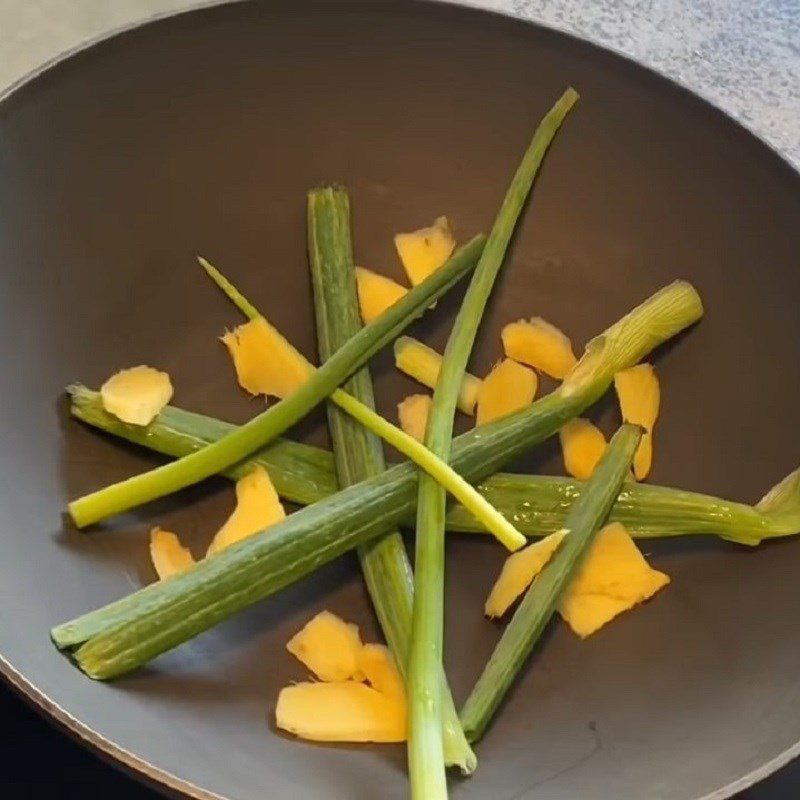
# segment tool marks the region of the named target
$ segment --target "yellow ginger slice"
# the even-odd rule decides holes
[[[360,310],[364,323],[370,323],[407,294],[408,290],[391,279],[365,268],[357,267],[355,269]]]
[[[407,397],[398,404],[398,415],[401,428],[408,434],[420,442],[424,441],[427,423],[432,403],[431,395],[421,394],[415,394]]]
[[[606,446],[606,439],[602,432],[592,423],[588,420],[583,418],[574,418],[568,422],[560,429],[559,434],[564,462],[566,472],[579,480],[587,480],[592,474],[597,464],[604,454]]]
[[[102,386],[100,392],[103,408],[124,422],[142,426],[148,425],[168,403],[173,394],[173,387],[168,374],[148,366],[141,365],[136,367],[121,370],[110,377]]]
[[[286,514],[267,472],[262,466],[258,466],[236,482],[236,507],[230,516],[214,537],[207,551],[207,555],[212,555],[239,541],[263,530],[283,520]]]
[[[248,322],[223,335],[222,340],[227,347],[233,360],[239,384],[252,395],[262,394],[282,398],[289,396],[308,380],[314,368],[278,331],[263,318],[259,317]]]
[[[452,254],[456,244],[446,217],[442,216],[436,219],[433,225],[413,232],[397,234],[394,239],[397,252],[412,285],[418,285],[444,264]]]
[[[163,580],[186,570],[196,563],[189,550],[181,545],[180,541],[176,534],[154,526],[150,533],[150,543],[149,547],[152,564],[160,580]]]
[[[277,726],[304,739],[320,741],[357,742],[400,742],[406,739],[407,706],[403,681],[387,647],[376,644],[361,645],[356,626],[345,623],[333,614],[322,612],[288,643],[287,649],[298,657],[320,678],[332,682],[320,683],[300,683],[281,689],[276,709]],[[370,685],[346,678],[351,676],[367,680]]]
[[[358,628],[355,624],[347,623],[329,611],[323,611],[318,614],[303,627],[286,645],[287,650],[299,660],[319,679],[325,681],[344,681],[352,678],[363,679],[363,672],[359,664],[363,647]]]
[[[528,365],[554,378],[561,380],[568,374],[576,362],[570,339],[559,329],[540,317],[536,317],[529,320],[521,320],[506,325],[503,329],[501,335],[506,356],[520,362]]]
[[[319,683],[304,682],[283,688],[279,695],[276,708],[276,722],[278,727],[301,738],[312,741],[393,743],[405,741],[406,735],[405,704],[394,698],[389,698],[370,686],[354,681]]]
[[[623,526],[618,523],[612,523],[599,531],[559,604],[559,613],[575,632],[583,639],[595,632],[621,613],[652,597],[657,591],[669,583],[669,576],[650,567]],[[486,614],[499,617],[525,590],[546,565],[566,533],[560,531],[509,557],[486,603]]]
[[[392,698],[404,707],[406,702],[405,687],[401,676],[390,651],[385,645],[377,644],[364,644],[359,653],[357,661],[358,667],[372,687],[388,698]]]
[[[495,365],[482,383],[478,393],[476,416],[476,424],[481,425],[523,409],[533,401],[539,383],[535,372],[511,359],[504,359]]]
[[[671,581],[667,575],[650,567],[633,540],[621,524],[613,522],[598,532],[592,545],[560,602],[559,609],[562,617],[581,638],[585,638],[598,630],[621,613],[632,608],[648,599]]]
[[[437,383],[442,363],[442,356],[432,348],[408,336],[401,336],[394,342],[394,353],[396,367],[425,386],[433,390]],[[473,375],[465,372],[460,389],[458,401],[458,406],[460,410],[471,416],[474,412],[481,380]]]
[[[652,461],[652,434],[658,416],[660,405],[660,385],[652,365],[643,363],[617,373],[614,379],[622,416],[624,421],[641,425],[645,430],[634,458],[633,466],[634,474],[637,480],[644,480],[650,472]]]
[[[560,545],[565,535],[564,531],[558,531],[512,554],[507,558],[499,575],[485,603],[485,614],[490,617],[501,617],[508,609],[525,591],[536,575],[543,569]]]

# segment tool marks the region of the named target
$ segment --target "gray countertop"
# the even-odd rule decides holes
[[[800,168],[800,0],[468,0],[473,5],[482,6],[540,22],[578,35],[630,56],[690,88],[734,116]],[[114,29],[153,15],[199,5],[195,0],[0,0],[0,90],[62,52]]]

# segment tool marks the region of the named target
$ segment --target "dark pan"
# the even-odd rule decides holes
[[[231,489],[215,480],[84,535],[61,518],[66,499],[148,467],[156,460],[69,421],[62,388],[76,378],[94,386],[121,366],[150,362],[172,373],[178,405],[235,420],[246,420],[258,407],[238,394],[217,335],[239,319],[195,266],[196,252],[215,259],[308,355],[315,352],[304,242],[305,190],[323,181],[338,181],[352,191],[358,262],[399,275],[391,234],[448,213],[462,239],[490,225],[507,181],[537,119],[568,83],[584,97],[550,153],[480,337],[473,368],[481,374],[499,354],[499,327],[509,320],[541,313],[565,328],[579,344],[662,284],[680,276],[694,281],[706,301],[707,319],[658,356],[664,396],[652,481],[753,501],[800,461],[800,314],[800,180],[787,164],[730,119],[674,85],[615,55],[549,30],[462,8],[402,2],[303,2],[208,7],[123,33],[72,56],[18,88],[0,103],[0,432],[0,506],[4,512],[0,568],[0,652],[5,675],[49,714],[114,760],[165,787],[202,798],[401,798],[406,793],[403,747],[324,747],[294,742],[273,730],[272,711],[278,688],[305,674],[283,648],[290,634],[319,609],[328,608],[360,623],[369,639],[378,633],[353,557],[344,559],[113,686],[92,683],[53,650],[48,628],[152,580],[144,543],[155,522],[179,531],[199,550],[230,507]],[[555,624],[479,748],[480,767],[473,779],[453,782],[453,797],[507,800],[692,800],[728,797],[791,758],[800,742],[800,590],[797,577],[800,543],[786,540],[750,552],[715,540],[648,545],[654,564],[672,575],[673,585],[651,603],[583,643]],[[492,542],[453,538],[449,544],[447,662],[456,695],[463,697],[500,632],[481,616],[481,604],[504,555]],[[387,416],[411,388],[384,353],[373,362],[381,409]],[[458,303],[454,295],[418,325],[417,333],[441,345]],[[559,473],[558,450],[548,444],[520,466]],[[298,435],[316,443],[327,440],[321,415],[304,422]],[[596,414],[609,431],[617,421],[610,400]]]

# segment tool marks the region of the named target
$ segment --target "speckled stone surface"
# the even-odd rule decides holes
[[[540,22],[576,34],[627,55],[684,84],[739,120],[800,168],[800,0],[469,0],[469,3]],[[0,0],[0,90],[63,51],[115,28],[158,14],[199,4],[193,0]]]

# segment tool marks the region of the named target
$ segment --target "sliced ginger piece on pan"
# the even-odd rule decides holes
[[[363,647],[358,627],[354,624],[345,622],[336,615],[328,611],[323,611],[310,620],[286,645],[287,650],[299,660],[319,679],[325,681],[342,681],[354,678],[358,680],[363,679],[363,673],[359,664]]]
[[[559,601],[559,611],[562,617],[580,638],[586,638],[623,612],[650,598],[670,581],[668,576],[650,567],[621,523],[611,523],[598,532],[575,575]],[[490,616],[501,616],[527,588],[550,560],[566,533],[559,531],[512,555],[507,559],[500,576],[486,602],[486,613]]]
[[[624,527],[617,522],[606,526],[596,534],[594,541],[559,603],[559,611],[564,619],[581,638],[585,638],[598,630],[621,613],[647,600],[671,581],[668,576],[650,566]]]
[[[394,343],[394,353],[396,367],[425,386],[433,390],[437,384],[442,364],[442,356],[432,348],[408,336],[401,336]],[[474,414],[477,397],[481,384],[481,380],[470,373],[465,373],[460,389],[458,401],[458,408],[465,413],[470,415]]]
[[[246,475],[236,482],[236,507],[227,520],[214,537],[207,551],[207,555],[212,555],[239,541],[259,532],[283,520],[286,515],[285,510],[264,466],[257,465]]]
[[[500,573],[485,603],[485,614],[490,617],[501,617],[515,601],[523,594],[534,578],[545,566],[561,544],[565,534],[562,530],[541,539],[514,553],[507,557]]]
[[[435,271],[445,264],[452,254],[456,243],[446,217],[442,216],[436,219],[432,226],[424,228],[408,233],[397,234],[394,239],[395,245],[400,259],[412,285],[416,286],[421,283]]]
[[[560,381],[568,374],[576,362],[570,339],[559,329],[539,316],[528,320],[523,319],[507,324],[503,329],[501,335],[506,356],[536,369]]]
[[[534,371],[510,359],[506,358],[495,365],[483,381],[478,393],[476,416],[476,424],[481,425],[523,409],[532,403],[538,386],[538,379]]]
[[[301,683],[281,689],[276,709],[276,720],[279,727],[305,739],[320,741],[361,742],[400,742],[406,739],[407,706],[403,681],[388,648],[378,644],[361,644],[356,626],[346,623],[329,612],[322,612],[307,624],[287,645],[287,649],[298,657],[321,679],[330,682],[316,683]]]
[[[427,423],[432,403],[432,396],[425,394],[415,394],[407,397],[398,404],[398,414],[400,425],[404,432],[421,442],[424,441]]]
[[[559,434],[565,468],[568,474],[580,480],[588,480],[606,450],[606,440],[604,435],[593,423],[586,419],[577,417],[569,421],[560,429]]]
[[[367,324],[373,321],[407,294],[408,290],[393,280],[363,267],[355,267],[360,312],[363,322]]]
[[[148,425],[168,403],[173,394],[173,387],[168,373],[144,365],[121,370],[110,377],[102,386],[100,391],[101,401],[104,409],[126,423],[144,426]]]
[[[341,681],[326,683],[303,682],[283,688],[279,695],[275,713],[277,726],[301,738],[314,741],[343,742],[375,742],[379,743],[402,742],[406,737],[406,704],[386,696],[372,687],[356,681]]]
[[[405,706],[406,698],[404,683],[391,653],[385,645],[369,643],[363,645],[358,654],[357,663],[358,667],[372,687],[387,697],[394,698]]]
[[[314,368],[277,330],[262,317],[258,317],[223,335],[222,340],[228,349],[233,360],[239,384],[252,395],[262,394],[282,398],[289,396],[308,380]]]
[[[189,550],[182,545],[177,534],[155,527],[151,530],[149,549],[152,563],[160,581],[185,571],[195,564],[195,560]]]
[[[633,466],[634,474],[637,480],[644,480],[650,472],[653,452],[652,441],[653,430],[660,410],[660,385],[654,369],[651,364],[643,363],[617,373],[614,379],[615,387],[619,401],[622,417],[625,422],[641,425],[645,430],[634,458]]]

